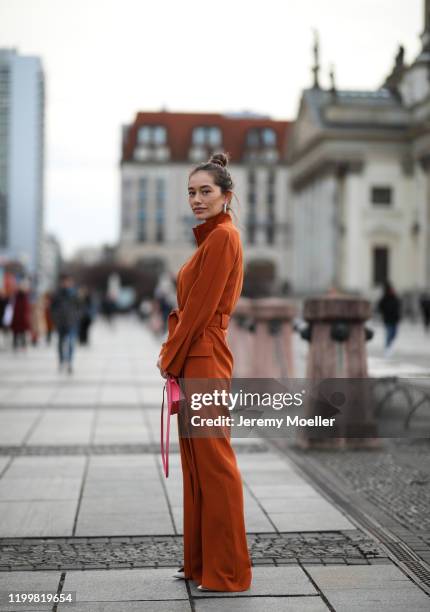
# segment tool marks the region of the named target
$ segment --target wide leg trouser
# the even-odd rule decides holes
[[[225,437],[179,438],[183,478],[184,512],[184,566],[185,576],[210,589],[220,591],[244,591],[250,587],[252,577],[251,562],[248,550],[244,519],[243,496],[243,485],[235,454],[230,442],[230,437],[227,433]]]

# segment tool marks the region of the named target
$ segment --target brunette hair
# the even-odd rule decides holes
[[[209,173],[213,178],[215,185],[219,186],[223,194],[231,190],[239,205],[239,200],[233,191],[234,185],[233,181],[227,166],[230,159],[229,152],[224,153],[219,153],[213,154],[207,162],[203,162],[198,165],[190,172],[189,177],[199,171],[204,171]],[[231,206],[231,200],[227,209],[232,211],[235,217],[236,216]]]
[[[205,171],[211,174],[214,180],[214,183],[221,188],[222,193],[233,190],[233,182],[230,173],[227,169],[229,159],[229,155],[224,153],[218,153],[211,156],[211,158],[206,162],[201,163],[194,168],[190,173],[190,177],[198,171]]]

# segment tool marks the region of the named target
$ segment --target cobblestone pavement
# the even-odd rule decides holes
[[[145,537],[77,538],[0,538],[0,571],[23,570],[109,568],[155,567],[177,566],[182,564],[183,556],[182,536],[146,536]],[[286,563],[308,563],[324,565],[336,563],[351,565],[357,564],[388,563],[388,557],[375,541],[359,530],[349,531],[298,533],[268,534],[248,534],[248,543],[253,564],[280,565]]]
[[[430,440],[424,439],[410,440],[384,440],[384,448],[377,450],[331,452],[327,450],[315,450],[305,451],[308,461],[316,463],[330,472],[331,476],[337,478],[343,487],[347,487],[370,502],[411,532],[430,545]]]
[[[292,444],[277,441],[277,445],[291,456],[307,463],[306,471],[311,478],[318,472],[320,478],[327,483],[327,491],[333,483],[333,491],[341,491],[357,509],[376,520],[384,530],[388,531],[420,560],[420,568],[416,562],[415,567],[425,582],[430,585],[430,439],[383,439],[381,448],[369,450],[349,450],[309,449],[305,451]]]

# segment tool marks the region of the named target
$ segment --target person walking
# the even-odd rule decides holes
[[[51,292],[47,291],[43,297],[43,314],[45,326],[46,340],[46,344],[50,346],[53,331],[55,327],[54,322],[52,316],[52,296]]]
[[[227,167],[228,156],[221,153],[212,156],[210,160],[195,167],[190,173],[188,183],[189,204],[196,218],[205,222],[193,228],[197,249],[180,270],[177,277],[177,308],[170,313],[168,323],[168,337],[162,346],[157,364],[163,377],[170,375],[183,379],[231,379],[234,359],[226,341],[228,322],[241,293],[243,282],[243,255],[240,234],[230,216],[233,183]],[[200,590],[235,592],[249,590],[252,578],[251,562],[247,545],[244,516],[242,479],[230,440],[230,431],[219,437],[182,437],[181,411],[178,416],[180,452],[183,478],[184,528],[184,565],[173,576],[196,581]]]
[[[92,295],[86,287],[82,287],[79,293],[80,307],[79,332],[79,341],[80,345],[89,345],[89,332],[94,316],[94,307]]]
[[[425,333],[430,333],[430,291],[426,291],[421,294],[420,300],[420,305],[422,316]]]
[[[175,305],[175,287],[170,273],[165,271],[161,275],[154,290],[154,298],[158,303],[159,311],[161,314],[163,322],[163,334],[167,329],[167,324],[169,313]]]
[[[386,333],[385,344],[385,350],[384,354],[386,358],[391,355],[393,342],[397,334],[398,326],[401,316],[401,302],[389,280],[384,283],[384,291],[382,296],[378,303],[377,309],[381,314],[385,328]]]
[[[52,316],[58,335],[58,348],[59,368],[60,372],[67,363],[67,370],[70,375],[73,371],[72,363],[73,359],[75,342],[80,314],[80,309],[79,300],[74,285],[73,278],[67,274],[63,274],[60,278],[60,286],[53,298],[51,306]]]
[[[27,344],[27,334],[30,330],[31,318],[31,309],[29,297],[29,285],[27,280],[23,280],[19,285],[16,293],[13,299],[13,314],[11,322],[11,328],[13,336],[13,347],[16,351],[19,347],[26,348]]]

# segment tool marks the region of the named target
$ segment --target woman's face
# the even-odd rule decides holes
[[[206,220],[222,211],[225,202],[229,203],[229,198],[227,194],[223,194],[220,187],[214,183],[213,177],[210,173],[203,171],[198,171],[191,176],[188,184],[189,204],[197,219]]]

